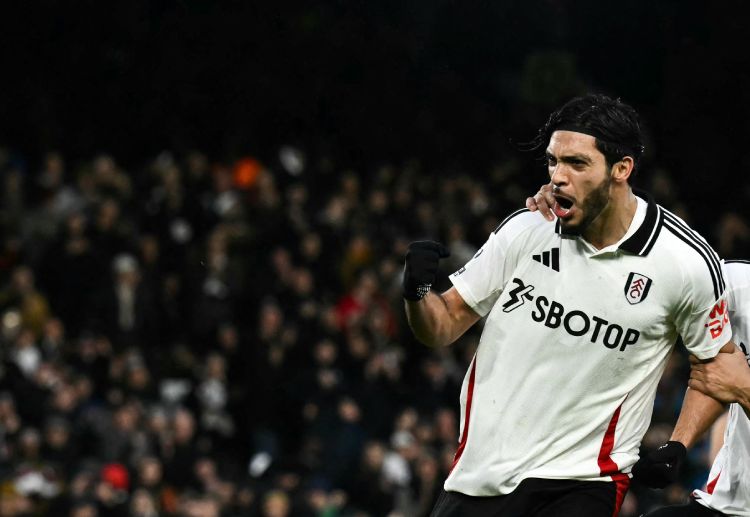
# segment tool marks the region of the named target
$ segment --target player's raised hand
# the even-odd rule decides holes
[[[403,296],[406,300],[413,301],[421,300],[429,291],[435,281],[438,269],[439,259],[451,256],[449,251],[443,244],[433,241],[415,241],[410,244],[405,259],[405,266],[403,278]]]
[[[686,457],[686,448],[681,442],[673,441],[668,441],[656,450],[639,459],[632,469],[632,473],[634,478],[644,485],[653,488],[663,488],[677,480],[679,475],[680,468]]]
[[[556,202],[552,194],[552,183],[548,183],[540,188],[539,192],[532,197],[528,197],[526,200],[526,206],[531,212],[538,211],[549,221],[555,220],[552,210],[552,208]]]

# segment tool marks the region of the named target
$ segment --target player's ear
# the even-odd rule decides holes
[[[632,172],[634,167],[634,163],[633,158],[629,156],[625,156],[619,161],[615,163],[612,167],[612,171],[611,176],[612,180],[617,182],[626,183]]]

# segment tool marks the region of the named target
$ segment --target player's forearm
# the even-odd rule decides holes
[[[683,403],[682,408],[670,440],[682,442],[686,448],[690,448],[705,434],[710,427],[725,410],[724,405],[716,400],[702,393],[697,390],[688,388]]]
[[[416,338],[427,346],[445,346],[456,340],[460,335],[446,303],[441,295],[430,291],[425,297],[418,301],[411,301],[405,300],[405,307],[408,322]]]

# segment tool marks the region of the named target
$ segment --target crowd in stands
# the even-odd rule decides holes
[[[530,187],[544,180],[510,161],[480,174],[460,171],[431,172],[416,162],[376,165],[363,171],[339,170],[331,159],[306,159],[300,151],[286,148],[278,162],[263,164],[252,158],[217,164],[203,153],[161,154],[136,170],[124,170],[112,156],[102,155],[72,165],[59,153],[27,158],[8,149],[0,150],[0,506],[1,516],[128,517],[427,517],[453,461],[459,433],[458,397],[462,379],[478,343],[479,324],[449,348],[429,349],[415,341],[405,321],[400,285],[404,252],[410,241],[429,237],[446,243],[452,254],[443,265],[439,288],[448,288],[447,276],[468,260],[505,215],[522,206]],[[666,441],[681,404],[688,370],[685,352],[677,348],[661,382],[645,449]],[[682,502],[692,488],[704,482],[710,460],[705,443],[692,451],[681,482],[659,492],[633,486],[621,515],[631,517],[665,502]],[[725,256],[745,250],[750,231],[741,215],[727,211],[709,229],[708,239]],[[647,185],[661,203],[690,220],[689,210],[668,173],[656,169]]]

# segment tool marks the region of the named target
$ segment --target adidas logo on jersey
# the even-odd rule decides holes
[[[540,254],[532,255],[532,259],[540,263],[545,266],[549,267],[555,271],[560,271],[559,264],[559,247],[551,248],[551,251],[545,251]]]

